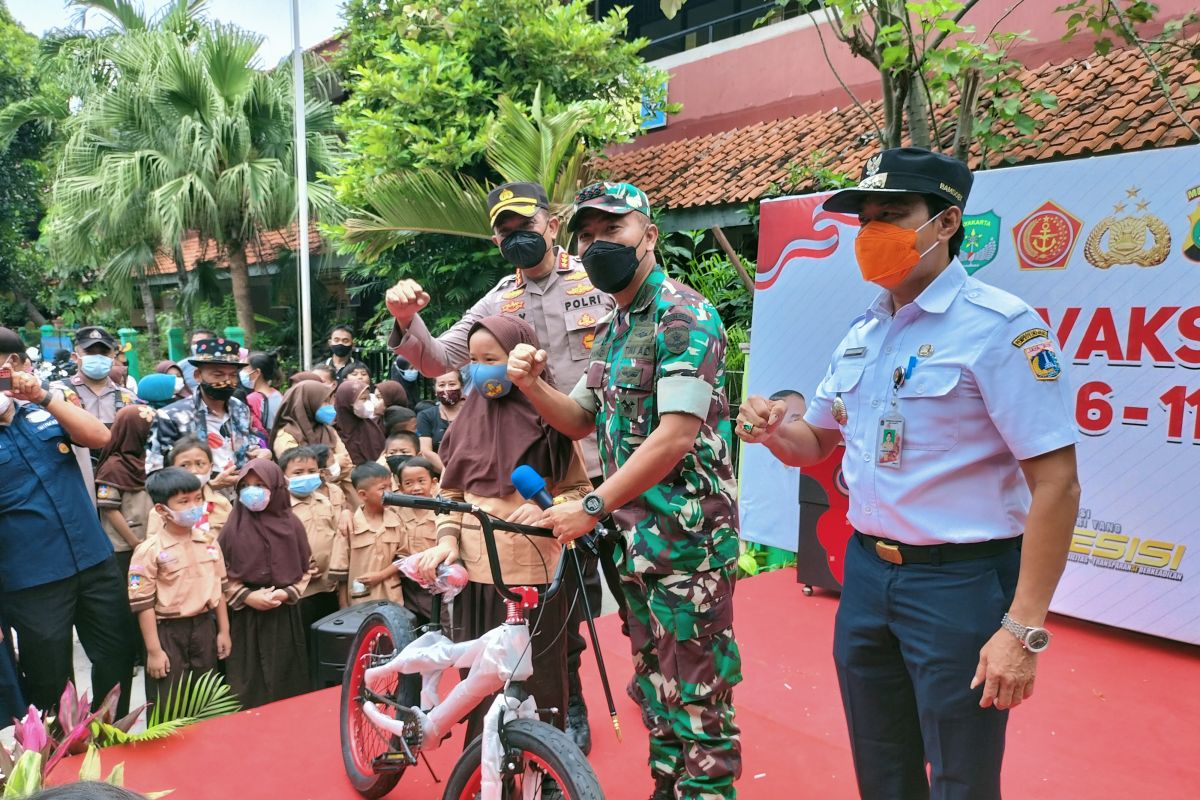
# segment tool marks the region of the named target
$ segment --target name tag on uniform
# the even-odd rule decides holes
[[[848,348],[843,352],[843,358],[855,358],[864,357],[867,351],[865,346]]]
[[[893,412],[881,418],[877,446],[877,465],[897,469],[901,466],[901,456],[903,439],[904,419],[899,413]]]

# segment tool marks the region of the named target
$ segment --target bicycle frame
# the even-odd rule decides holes
[[[542,537],[554,536],[548,529],[509,523],[492,517],[476,506],[437,498],[420,497],[387,492],[383,503],[433,510],[438,513],[461,512],[473,515],[480,523],[496,590],[505,598],[507,621],[476,639],[455,644],[441,632],[441,594],[434,594],[430,625],[424,633],[386,663],[365,669],[365,685],[394,674],[420,674],[422,678],[421,702],[424,709],[399,707],[390,699],[375,694],[363,702],[363,712],[373,724],[399,738],[412,761],[405,737],[415,723],[420,733],[418,749],[436,749],[453,726],[481,701],[506,686],[517,687],[532,674],[529,627],[524,613],[539,603],[539,592],[531,587],[510,587],[504,583],[494,538],[494,529]],[[437,693],[441,676],[447,668],[469,668],[469,674],[439,703]],[[559,560],[553,580],[540,600],[546,602],[559,592],[566,560],[565,554]],[[394,719],[380,705],[394,707],[397,715]]]

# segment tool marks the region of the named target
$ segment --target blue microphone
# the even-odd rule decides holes
[[[527,501],[531,501],[543,509],[548,509],[554,505],[553,498],[547,490],[545,480],[531,467],[527,465],[518,465],[511,474],[511,480],[518,493]]]

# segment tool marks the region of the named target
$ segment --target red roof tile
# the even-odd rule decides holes
[[[772,184],[785,181],[790,165],[805,165],[820,150],[822,163],[854,176],[858,175],[867,157],[878,149],[876,133],[858,108],[852,105],[811,115],[785,118],[732,130],[609,154],[599,166],[617,179],[628,180],[642,188],[657,206],[675,209],[752,201],[767,195]],[[1027,102],[1026,112],[1042,123],[1031,139],[1014,141],[1003,155],[987,154],[987,166],[1024,163],[1044,159],[1092,155],[1151,146],[1171,146],[1197,140],[1174,114],[1151,72],[1136,49],[1129,48],[1086,59],[1044,64],[1021,72],[1019,79],[1030,93],[1041,89],[1057,95],[1059,106],[1051,111]],[[1188,107],[1184,86],[1200,82],[1200,72],[1185,58],[1172,66],[1166,78],[1173,100],[1193,127],[1200,128],[1200,104]],[[863,103],[877,122],[882,120],[881,100]],[[973,168],[982,166],[978,142],[968,158]],[[942,117],[952,120],[953,108]],[[947,143],[953,127],[947,126]],[[1003,130],[1015,138],[1013,129]]]
[[[276,260],[281,251],[295,251],[299,249],[298,227],[294,224],[287,229],[268,232],[246,245],[246,264],[271,263]],[[198,262],[214,261],[218,268],[228,268],[229,263],[225,252],[213,240],[200,241],[197,234],[191,233],[181,243],[183,259],[186,269],[190,271]],[[177,273],[176,267],[171,252],[158,251],[155,256],[157,268],[152,272],[162,275]],[[318,251],[324,246],[316,225],[310,224],[310,252]]]

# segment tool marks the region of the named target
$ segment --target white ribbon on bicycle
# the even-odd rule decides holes
[[[537,719],[536,703],[532,695],[521,702],[502,694],[497,696],[485,716],[482,737],[481,762],[481,798],[501,798],[504,748],[499,735],[501,719],[505,724],[515,719]],[[525,778],[522,782],[524,800],[537,800],[540,796],[540,783],[527,767]]]

